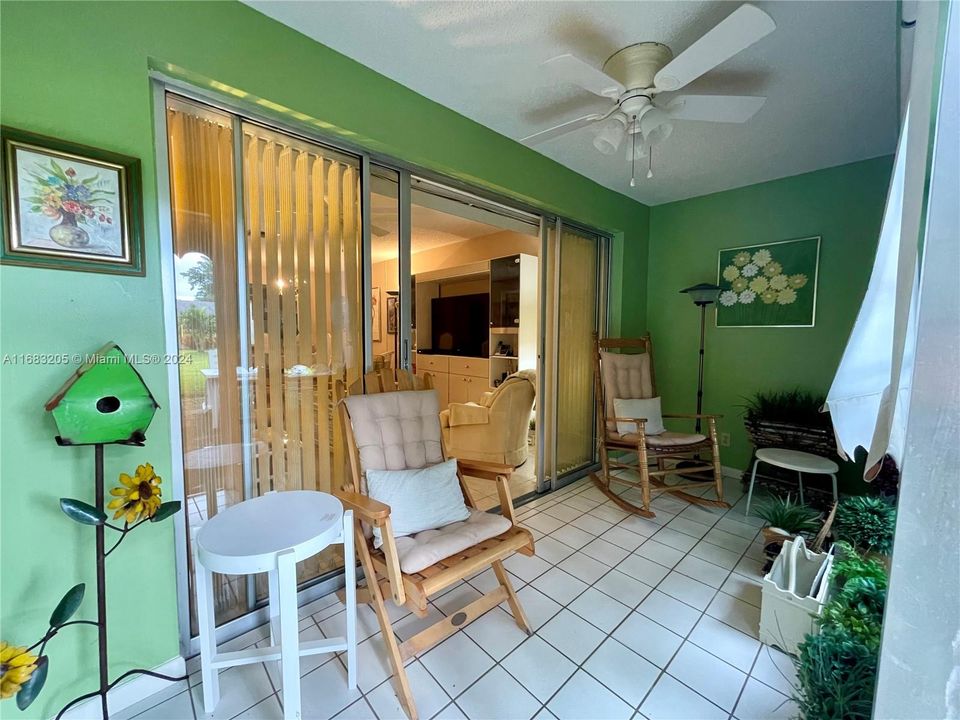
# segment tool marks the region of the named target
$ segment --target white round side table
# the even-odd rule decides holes
[[[798,476],[800,501],[804,502],[803,473],[829,475],[832,480],[832,489],[834,501],[838,500],[837,479],[838,465],[828,458],[805,452],[781,448],[763,448],[756,451],[756,458],[753,465],[745,512],[748,516],[758,466],[761,462],[797,472]]]
[[[352,511],[344,511],[341,502],[330,494],[313,491],[285,491],[268,493],[230,507],[208,520],[199,531],[194,542],[195,570],[204,710],[210,714],[220,700],[219,669],[258,662],[279,661],[281,669],[284,719],[301,718],[300,683],[300,656],[346,651],[349,688],[356,688],[356,574]],[[346,636],[304,643],[299,642],[296,563],[315,555],[330,545],[341,543],[344,547],[346,586]],[[213,573],[236,575],[264,573],[269,575],[270,647],[217,653],[213,587]]]

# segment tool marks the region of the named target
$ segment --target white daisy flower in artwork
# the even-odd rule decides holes
[[[770,251],[767,249],[761,249],[753,254],[752,259],[753,263],[760,267],[764,266],[772,260]]]
[[[742,267],[750,262],[751,257],[749,253],[744,251],[741,251],[734,256],[733,262],[735,266]]]
[[[773,277],[782,273],[782,265],[778,262],[770,260],[763,268],[763,272],[769,277]]]
[[[789,283],[792,288],[797,289],[804,287],[806,284],[808,279],[805,274],[800,273],[789,276]]]
[[[759,271],[759,267],[753,263],[749,263],[743,267],[741,271],[743,276],[751,278],[757,275]]]
[[[723,278],[728,281],[732,281],[740,276],[740,271],[737,266],[732,265],[728,265],[723,271]]]
[[[749,288],[755,293],[760,294],[767,290],[769,282],[764,276],[757,276],[752,279],[749,284]]]
[[[741,304],[751,304],[756,298],[756,293],[751,290],[746,290],[741,293],[740,294],[738,299]]]
[[[786,305],[794,303],[796,299],[796,292],[791,288],[787,288],[780,291],[777,296],[777,302],[782,305]]]
[[[774,290],[779,291],[786,289],[789,284],[788,279],[786,275],[781,274],[770,278],[769,283],[770,288]]]
[[[738,294],[731,290],[726,290],[720,294],[719,300],[720,304],[726,307],[730,307],[737,303],[738,298]]]
[[[731,282],[731,287],[735,292],[740,293],[748,288],[748,282],[744,277],[740,277]]]
[[[760,297],[764,304],[771,304],[775,302],[778,297],[778,293],[772,290],[768,290],[762,293]]]

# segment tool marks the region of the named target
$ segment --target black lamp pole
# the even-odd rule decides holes
[[[698,378],[695,431],[700,434],[702,424],[699,416],[702,412],[705,346],[705,315],[706,307],[717,301],[721,288],[716,285],[703,283],[679,291],[691,295],[695,305],[700,309],[700,330],[699,353]]]

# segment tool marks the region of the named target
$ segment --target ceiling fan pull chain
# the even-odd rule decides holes
[[[647,179],[653,178],[652,165],[653,145],[651,145],[648,150],[648,171],[646,175]]]
[[[635,174],[636,150],[636,132],[631,134],[632,151],[631,152],[631,174],[630,187],[636,187]],[[635,116],[633,121],[635,122]]]

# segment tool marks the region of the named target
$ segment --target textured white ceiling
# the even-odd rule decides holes
[[[622,152],[603,157],[593,147],[590,127],[538,146],[540,152],[612,189],[653,205],[892,153],[896,138],[896,3],[892,1],[795,1],[755,2],[772,16],[778,26],[775,32],[685,88],[684,93],[767,95],[767,105],[745,125],[677,122],[673,135],[654,150],[654,179],[646,180],[640,172],[637,188],[629,189],[629,167]],[[247,4],[424,95],[511,138],[519,138],[605,105],[603,100],[575,87],[551,85],[537,68],[542,61],[569,51],[599,67],[610,54],[628,44],[650,40],[666,43],[678,54],[737,7],[738,3],[713,1],[631,2],[438,1],[434,2],[247,0]]]

